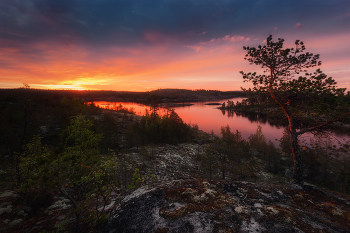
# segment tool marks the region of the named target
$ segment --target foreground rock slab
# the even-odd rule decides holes
[[[181,180],[162,184],[153,187],[145,186],[140,188],[122,200],[100,231],[102,233],[133,232],[179,232],[183,233],[188,232],[350,232],[350,196],[331,192],[308,186],[302,188],[296,187],[257,184],[245,182],[235,182],[200,180]]]

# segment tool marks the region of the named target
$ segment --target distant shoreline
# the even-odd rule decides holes
[[[245,97],[245,93],[242,91],[228,91],[206,90],[198,90],[174,89],[162,89],[146,92],[111,91],[95,91],[87,90],[83,91],[69,90],[50,90],[17,88],[19,89],[0,89],[0,96],[8,98],[17,98],[21,97],[25,98],[26,95],[37,96],[54,96],[54,98],[78,98],[88,102],[100,101],[117,102],[133,102],[145,104],[148,104],[155,100],[158,104],[167,103],[184,103],[204,101],[212,101],[225,100],[238,97]]]

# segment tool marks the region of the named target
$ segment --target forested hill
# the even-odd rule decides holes
[[[82,91],[70,90],[48,90],[19,88],[17,89],[0,89],[0,100],[8,99],[6,100],[16,99],[29,95],[33,97],[36,96],[39,98],[43,97],[48,98],[60,98],[64,97],[71,98],[75,97],[87,101],[128,101],[144,103],[150,102],[152,98],[156,98],[158,102],[189,102],[194,101],[217,100],[243,96],[246,94],[242,91],[229,91],[225,92],[214,90],[197,90],[175,89],[160,89],[152,91],[142,92],[116,91],[100,91],[86,90]]]

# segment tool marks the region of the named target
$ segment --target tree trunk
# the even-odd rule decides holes
[[[79,233],[80,218],[80,211],[77,211],[77,209],[75,214],[76,216],[75,232],[75,233]]]
[[[272,99],[281,106],[288,119],[288,122],[289,126],[288,126],[291,137],[292,143],[291,147],[292,151],[293,159],[293,179],[290,184],[297,184],[302,186],[303,184],[303,178],[302,180],[303,174],[301,161],[301,157],[300,148],[298,142],[298,136],[303,133],[299,132],[297,133],[295,128],[293,116],[289,107],[289,103],[283,103],[275,96],[273,92],[272,85],[275,79],[274,73],[274,69],[272,67],[271,70],[271,75],[269,88],[269,92]]]
[[[298,142],[298,136],[293,128],[294,127],[291,127],[292,129],[291,135],[292,139],[292,146],[291,146],[293,157],[293,179],[291,183],[292,184],[304,185],[303,184],[303,175],[301,157],[300,148]]]

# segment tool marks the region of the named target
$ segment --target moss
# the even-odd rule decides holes
[[[164,196],[167,201],[174,202],[182,203],[185,205],[179,207],[174,210],[168,210],[165,208],[161,208],[158,213],[163,217],[169,219],[177,219],[185,216],[190,213],[199,212],[214,213],[220,211],[224,207],[235,205],[236,203],[235,199],[226,194],[224,194],[217,189],[212,188],[217,187],[218,184],[215,184],[209,181],[201,182],[200,180],[196,181],[188,181],[182,182],[180,186],[171,189],[167,189]],[[211,187],[212,189],[210,189],[207,187]]]
[[[163,218],[170,219],[177,219],[186,216],[189,212],[187,208],[185,207],[180,207],[176,209],[171,211],[165,210],[164,208],[160,208],[159,213],[159,215],[163,217]]]
[[[250,199],[256,199],[260,198],[260,194],[254,189],[249,189],[247,193],[247,198]]]
[[[301,230],[310,230],[310,232],[315,231],[314,227],[304,221],[304,220],[296,210],[297,209],[301,210],[303,214],[311,218],[315,219],[321,223],[325,225],[330,225],[339,227],[341,229],[350,229],[350,209],[348,205],[344,205],[343,201],[341,201],[321,191],[314,189],[302,190],[304,191],[286,190],[284,191],[292,196],[290,205],[293,209],[294,216],[291,216],[293,220]]]
[[[166,233],[170,230],[167,228],[161,228],[163,229],[158,229],[153,233]]]

